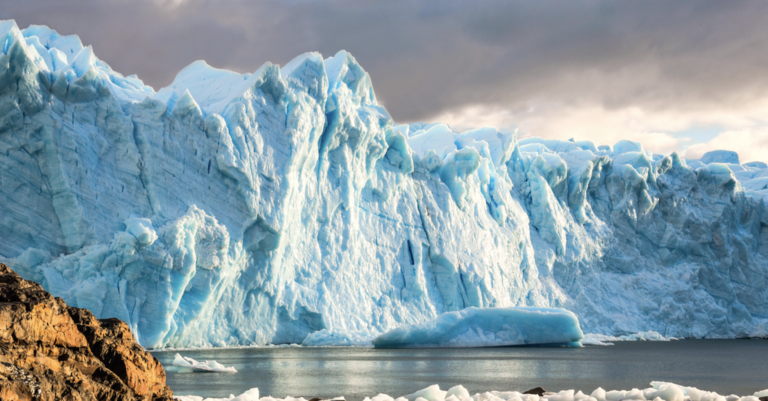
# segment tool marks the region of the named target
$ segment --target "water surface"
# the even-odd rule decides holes
[[[361,400],[365,397],[385,393],[395,397],[408,394],[433,384],[439,384],[443,390],[460,383],[472,393],[494,390],[511,390],[524,391],[540,385],[550,391],[569,389],[581,390],[588,394],[598,387],[609,389],[648,388],[651,381],[667,381],[725,394],[749,395],[768,387],[768,340],[684,340],[668,342],[620,342],[611,347],[589,346],[581,348],[505,348],[384,350],[364,348],[254,348],[181,351],[182,355],[199,360],[216,360],[226,366],[234,366],[239,373],[168,373],[168,383],[175,394],[225,397],[231,394],[237,395],[253,387],[259,387],[261,396],[327,397],[344,396],[349,400]],[[153,352],[165,366],[171,366],[176,351]]]

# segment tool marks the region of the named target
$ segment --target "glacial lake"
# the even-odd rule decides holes
[[[768,389],[768,340],[683,340],[669,342],[618,342],[613,346],[586,346],[582,348],[539,348],[517,347],[469,349],[410,349],[388,350],[337,347],[327,348],[274,347],[152,352],[164,366],[170,366],[177,352],[197,360],[215,360],[226,366],[234,366],[239,373],[168,373],[167,383],[176,395],[197,395],[207,397],[226,397],[230,394],[238,395],[254,386],[259,388],[261,396],[323,398],[342,396],[354,401],[384,393],[395,397],[408,394],[436,383],[444,390],[460,383],[472,393],[495,390],[523,391],[540,386],[549,391],[568,389],[582,390],[589,395],[597,386],[608,390],[650,387],[650,381],[667,381],[723,394],[750,395],[759,390]]]

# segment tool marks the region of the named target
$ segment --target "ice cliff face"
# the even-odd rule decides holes
[[[172,85],[156,92],[134,77],[125,77],[111,70],[74,36],[61,36],[43,26],[19,30],[11,20],[0,25],[0,254],[22,276],[36,281],[71,305],[90,309],[99,317],[117,317],[127,322],[145,347],[301,342],[308,334],[319,330],[368,336],[467,307],[534,306],[567,308],[579,316],[583,331],[617,335],[649,330],[676,337],[728,337],[750,335],[768,325],[768,212],[763,201],[768,175],[765,164],[738,165],[729,154],[712,154],[709,160],[691,161],[645,152],[640,144],[625,141],[597,149],[591,142],[522,139],[488,128],[456,134],[447,125],[396,125],[377,103],[369,76],[346,51],[324,60],[318,53],[303,54],[282,68],[268,63],[252,74],[236,74],[196,62],[181,71]]]

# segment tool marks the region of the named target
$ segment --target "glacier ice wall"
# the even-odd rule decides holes
[[[762,163],[737,164],[729,154],[712,154],[708,163],[649,153],[640,144],[623,140],[612,147],[580,142],[517,137],[488,128],[459,133],[442,124],[397,125],[377,102],[368,73],[346,51],[324,60],[317,52],[301,55],[282,68],[268,63],[251,74],[237,74],[196,62],[180,72],[172,85],[156,92],[137,79],[114,72],[75,36],[62,36],[42,25],[20,30],[13,21],[0,22],[0,254],[15,270],[75,306],[88,308],[100,317],[117,317],[129,323],[145,347],[299,343],[312,332],[376,334],[468,307],[563,307],[576,313],[585,332],[615,335],[652,330],[674,337],[729,337],[749,335],[768,323],[768,214],[762,197],[768,194],[768,171]]]

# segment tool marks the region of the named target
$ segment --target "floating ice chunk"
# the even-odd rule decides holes
[[[144,218],[139,218],[133,217],[126,220],[125,219],[126,231],[135,237],[141,247],[145,247],[151,245],[158,237],[154,229],[153,228],[151,220]]]
[[[386,394],[381,393],[372,398],[368,397],[365,398],[364,401],[394,401],[394,398]]]
[[[468,391],[464,386],[460,385],[456,385],[456,386],[450,388],[447,392],[446,397],[454,396],[460,400],[470,397],[470,395]]]
[[[211,361],[199,362],[191,358],[182,356],[177,353],[174,358],[173,365],[193,371],[206,372],[231,373],[235,373],[238,371],[233,367],[227,367],[215,361]],[[256,393],[257,397],[258,393]]]
[[[723,150],[716,150],[705,153],[700,159],[701,162],[705,164],[716,163],[724,163],[739,164],[739,157],[737,153],[733,151]]]
[[[606,401],[606,392],[603,388],[599,387],[598,388],[594,390],[591,394],[591,398],[592,397],[599,401]]]
[[[645,397],[652,400],[658,397],[665,401],[684,401],[685,395],[682,389],[678,386],[672,383],[652,382],[653,387],[658,391],[652,392],[652,393]]]
[[[249,390],[238,396],[230,395],[230,397],[222,398],[205,398],[197,396],[186,396],[174,395],[174,399],[181,401],[259,401],[259,396],[260,396],[258,388],[253,388]]]
[[[615,390],[607,391],[602,388],[595,389],[589,396],[580,391],[572,389],[555,392],[547,392],[541,396],[533,394],[523,394],[517,391],[488,391],[470,396],[468,391],[461,385],[454,386],[449,391],[444,391],[436,384],[407,395],[395,398],[386,394],[379,394],[374,397],[365,397],[364,401],[517,401],[616,401],[625,400],[648,401],[652,400],[679,401],[759,401],[759,397],[768,395],[768,390],[761,391],[754,394],[741,397],[734,395],[724,397],[716,393],[704,391],[693,387],[687,387],[665,382],[651,382],[652,387],[642,390],[635,388],[631,390]],[[229,401],[233,400],[246,401],[258,400],[258,389],[254,388],[237,397],[231,395],[227,398],[205,398],[197,396],[174,396],[178,401]],[[268,397],[261,398],[261,401],[300,401],[304,398],[295,398],[290,396],[283,399]],[[336,397],[329,401],[343,401],[345,397]]]
[[[427,401],[441,401],[446,399],[447,392],[440,389],[439,385],[435,384],[426,388],[405,396],[403,397],[410,401],[414,401],[421,398]]]
[[[375,338],[372,342],[376,348],[458,347],[475,347],[546,344],[556,345],[579,346],[579,342],[583,337],[577,318],[573,313],[563,309],[514,307],[506,308],[478,308],[470,307],[457,312],[447,312],[430,321],[419,324],[397,328]]]

